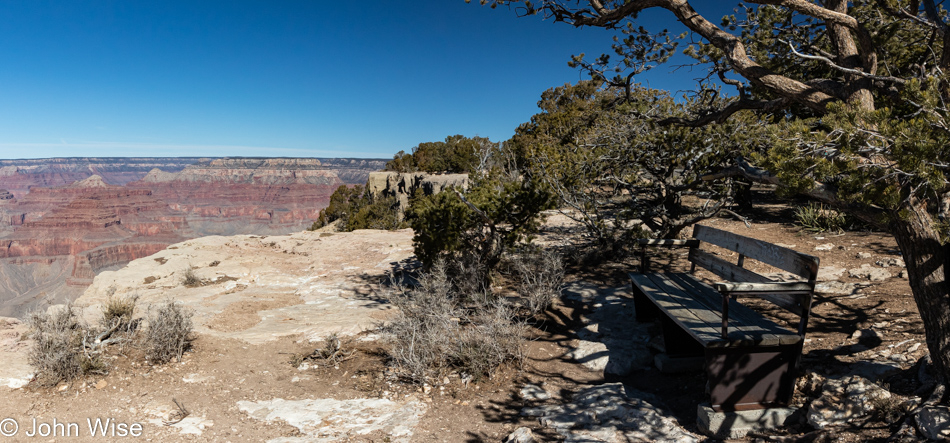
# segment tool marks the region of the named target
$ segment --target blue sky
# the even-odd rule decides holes
[[[78,1],[10,0],[0,4],[0,158],[36,158],[60,156],[222,156],[391,157],[395,152],[454,134],[485,136],[497,141],[509,138],[517,126],[537,112],[536,104],[543,90],[582,78],[566,64],[572,54],[583,52],[593,56],[608,50],[612,33],[601,29],[580,29],[535,17],[519,18],[513,10],[488,8],[458,0],[342,2],[304,1]],[[689,89],[701,72],[662,67],[641,78],[654,87],[674,90]],[[672,24],[670,14],[660,11],[640,17],[656,31]]]

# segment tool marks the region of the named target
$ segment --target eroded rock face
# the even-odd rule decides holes
[[[367,190],[376,196],[392,196],[396,197],[401,208],[408,208],[408,199],[415,193],[417,189],[421,189],[426,195],[432,195],[454,186],[464,189],[468,187],[469,179],[468,174],[430,174],[422,172],[410,173],[402,173],[385,171],[370,173],[367,183]]]
[[[178,243],[154,255],[132,261],[121,270],[101,272],[76,303],[94,316],[109,296],[138,296],[139,312],[146,312],[148,305],[172,299],[195,311],[194,322],[198,333],[235,338],[251,343],[262,343],[283,336],[302,333],[315,342],[332,333],[350,335],[372,328],[375,323],[388,317],[393,309],[378,291],[388,272],[412,255],[412,230],[390,231],[361,230],[347,233],[302,232],[285,236],[210,236]],[[202,282],[198,286],[184,286],[184,276],[190,270]]]

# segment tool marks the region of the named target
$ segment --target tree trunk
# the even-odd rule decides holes
[[[927,343],[933,362],[945,381],[950,381],[950,293],[945,272],[947,268],[948,250],[941,242],[939,234],[934,228],[936,224],[924,205],[916,202],[904,207],[906,211],[903,217],[894,213],[888,228],[894,236],[900,249],[907,267],[909,283],[919,312],[923,321]]]

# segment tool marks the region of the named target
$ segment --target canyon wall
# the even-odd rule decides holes
[[[54,159],[48,166],[37,160],[0,160],[0,168],[7,168],[0,178],[0,316],[21,316],[29,309],[52,301],[61,302],[75,298],[102,270],[115,270],[133,260],[153,254],[173,243],[206,235],[261,234],[284,234],[298,231],[310,226],[337,187],[368,177],[373,168],[381,168],[386,160],[360,159],[225,158],[221,159],[192,159],[132,159],[129,165],[108,165],[101,159]],[[88,174],[94,170],[110,170],[112,183],[101,175]],[[143,172],[145,166],[166,165],[170,171],[154,166]],[[4,186],[16,190],[5,193]]]
[[[5,189],[18,198],[25,196],[32,187],[52,187],[68,185],[96,174],[109,184],[120,185],[140,179],[152,169],[157,168],[170,172],[178,172],[188,165],[198,162],[202,158],[195,157],[191,158],[169,157],[143,158],[82,157],[84,158],[64,158],[0,160],[0,189]]]
[[[369,176],[369,168],[382,167],[386,162],[382,160],[348,159],[304,159],[282,158],[265,159],[255,158],[228,158],[199,161],[176,173],[170,173],[156,169],[151,171],[141,180],[127,184],[129,188],[148,189],[171,208],[184,214],[190,226],[197,235],[285,234],[301,230],[310,226],[328,204],[331,194],[341,185],[352,184],[355,179]],[[350,179],[343,180],[336,169],[340,168]]]

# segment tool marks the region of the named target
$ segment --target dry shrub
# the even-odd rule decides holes
[[[136,295],[121,297],[110,296],[102,309],[102,318],[100,321],[100,327],[105,330],[113,330],[121,333],[130,334],[134,332],[137,327],[139,322],[134,317],[135,305],[139,296]]]
[[[323,339],[322,345],[308,354],[295,354],[290,363],[296,368],[306,361],[319,361],[329,365],[335,365],[350,359],[354,353],[351,340],[346,340],[341,338],[338,333],[331,333]]]
[[[193,326],[192,319],[193,313],[170,300],[150,309],[147,321],[148,329],[144,339],[146,358],[153,363],[165,363],[175,359],[180,362],[182,355],[189,345]]]
[[[557,253],[552,251],[537,248],[535,249],[527,249],[512,257],[512,263],[513,267],[520,278],[520,283],[518,289],[519,294],[523,297],[525,305],[533,316],[547,309],[560,295],[562,291],[565,271],[562,259]]]
[[[466,327],[460,328],[452,355],[453,367],[472,376],[476,380],[491,376],[494,370],[506,362],[522,363],[524,359],[524,342],[525,326],[523,322],[517,320],[514,310],[502,299],[498,299],[475,316],[469,318]]]
[[[103,365],[98,356],[84,352],[83,338],[88,334],[87,329],[79,319],[72,305],[68,304],[45,312],[32,312],[27,320],[30,327],[29,338],[34,340],[29,356],[29,363],[36,371],[36,379],[39,384],[46,386],[54,385],[62,381],[68,381],[89,372],[101,371]]]
[[[465,294],[459,287],[470,290],[482,284],[469,281],[460,282],[449,277],[449,268],[458,268],[459,263],[446,264],[440,261],[434,264],[431,270],[419,276],[419,286],[411,290],[399,286],[391,293],[390,301],[401,310],[383,330],[389,334],[391,361],[405,378],[412,382],[423,383],[429,379],[439,379],[451,370],[467,373],[476,379],[490,376],[502,364],[510,361],[521,362],[523,358],[523,323],[517,320],[514,312],[504,300],[474,293]],[[477,273],[465,273],[463,278],[470,278]]]
[[[189,266],[183,273],[182,281],[182,285],[190,288],[195,287],[201,286],[203,282],[196,274],[193,266]]]

